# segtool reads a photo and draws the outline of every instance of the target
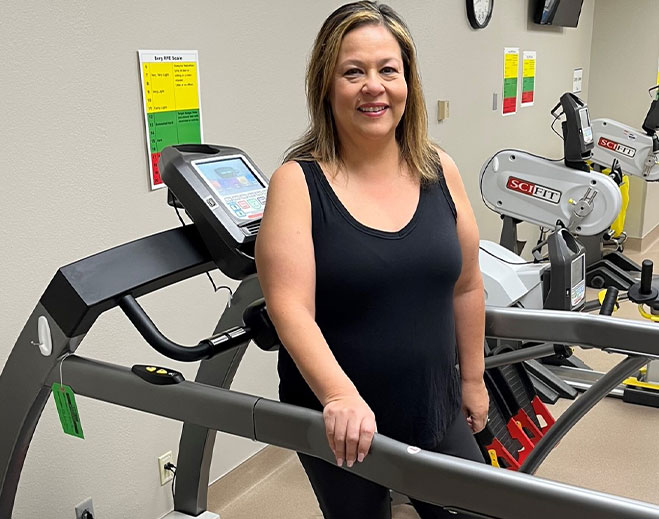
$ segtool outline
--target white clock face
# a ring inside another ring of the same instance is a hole
[[[492,0],[474,0],[474,14],[477,21],[479,25],[483,26],[487,19],[490,11]]]

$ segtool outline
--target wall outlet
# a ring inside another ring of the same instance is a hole
[[[94,519],[94,511],[93,507],[92,498],[90,497],[85,500],[77,505],[76,504],[75,511],[75,515],[76,519]]]
[[[164,454],[158,457],[158,464],[160,479],[161,486],[165,484],[173,479],[173,472],[164,468],[167,463],[172,463],[172,453],[173,452],[169,451]]]

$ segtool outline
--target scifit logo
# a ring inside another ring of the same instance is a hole
[[[609,150],[620,153],[629,157],[634,157],[636,152],[635,149],[605,138],[601,136],[598,142],[598,146],[602,147]]]
[[[558,204],[561,196],[561,192],[527,181],[510,176],[508,179],[506,186],[509,189],[515,191],[556,204]]]

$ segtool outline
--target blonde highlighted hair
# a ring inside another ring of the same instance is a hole
[[[423,183],[435,182],[442,171],[438,154],[435,147],[428,137],[426,108],[417,63],[416,49],[408,28],[396,12],[387,5],[369,1],[361,1],[342,5],[325,20],[316,38],[306,72],[306,84],[307,102],[310,118],[310,124],[307,132],[286,151],[285,160],[319,160],[337,168],[341,159],[336,127],[329,100],[329,96],[341,44],[347,33],[361,26],[370,24],[381,25],[388,29],[400,46],[408,92],[405,110],[395,132],[401,155],[411,172],[418,174]]]

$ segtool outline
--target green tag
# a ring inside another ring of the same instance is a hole
[[[67,434],[84,439],[83,431],[81,425],[74,394],[72,389],[68,386],[55,383],[51,386],[63,431]]]

